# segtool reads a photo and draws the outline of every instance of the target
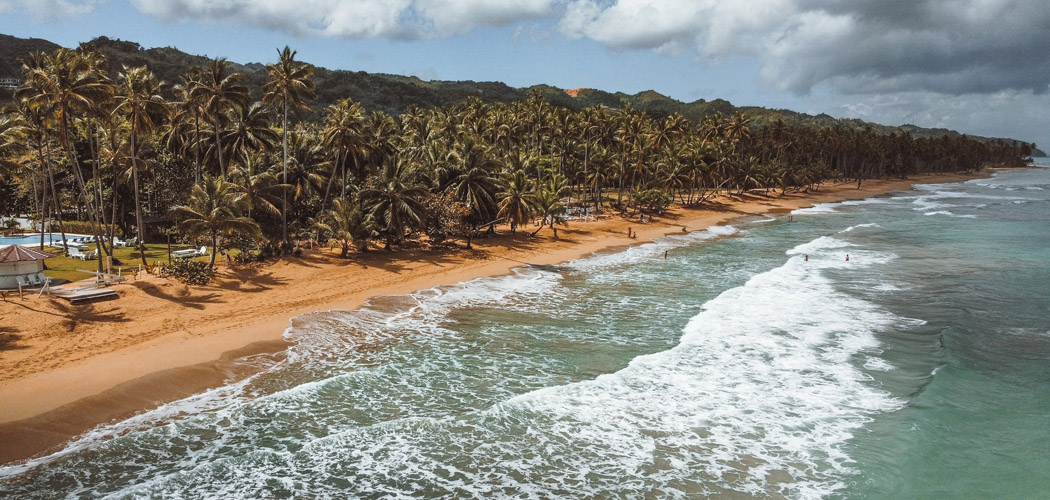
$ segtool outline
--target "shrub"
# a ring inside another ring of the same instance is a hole
[[[90,221],[63,221],[61,225],[66,233],[79,234],[83,234],[87,235],[94,234]],[[55,224],[55,230],[58,231],[58,224]]]
[[[189,285],[204,286],[211,280],[214,275],[213,271],[205,262],[189,259],[178,259],[169,264],[162,265],[160,270],[159,275],[166,278],[173,277]]]
[[[651,189],[635,194],[632,200],[632,204],[641,210],[652,213],[662,214],[665,209],[671,204],[672,200],[668,194],[656,189]]]
[[[66,233],[76,234],[91,235],[95,233],[90,221],[63,221],[61,225],[64,229]],[[116,237],[124,238],[124,231],[119,226],[115,228]],[[56,222],[53,227],[53,231],[59,231],[59,226]],[[103,232],[107,231],[110,226],[106,225],[103,230]]]

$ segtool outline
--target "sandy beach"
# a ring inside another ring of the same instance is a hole
[[[774,215],[818,203],[870,197],[925,182],[950,182],[982,175],[917,176],[907,180],[870,180],[858,189],[856,183],[825,185],[813,193],[714,199],[702,209],[676,209],[648,224],[615,215],[589,222],[575,221],[559,228],[557,241],[547,227],[530,239],[531,227],[512,236],[503,226],[495,237],[474,239],[474,249],[403,249],[393,253],[377,250],[342,260],[334,249],[306,250],[302,256],[252,267],[220,267],[217,278],[210,286],[194,287],[147,275],[114,287],[120,299],[73,307],[58,298],[10,297],[0,305],[0,463],[16,461],[56,450],[71,438],[98,425],[128,416],[250,375],[251,370],[236,360],[249,355],[280,357],[286,344],[281,336],[295,316],[317,311],[357,308],[370,297],[403,293],[505,273],[524,264],[555,264],[611,248],[641,243],[669,234],[700,230],[741,217],[766,213]],[[637,237],[627,238],[628,226]]]

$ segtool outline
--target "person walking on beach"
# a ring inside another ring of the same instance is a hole
[[[627,228],[627,235],[630,239],[632,232],[631,228],[629,225]]]

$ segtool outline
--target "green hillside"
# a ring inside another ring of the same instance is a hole
[[[856,130],[869,129],[881,134],[906,133],[916,137],[960,137],[960,132],[944,129],[928,129],[912,125],[886,126],[855,119],[836,119],[826,114],[810,115],[787,110],[756,107],[738,107],[723,99],[701,100],[685,103],[651,90],[631,95],[594,89],[582,89],[576,98],[571,97],[562,89],[546,85],[538,85],[527,88],[514,88],[500,82],[448,81],[428,81],[406,76],[337,70],[315,67],[314,79],[318,98],[313,108],[318,111],[340,99],[348,97],[359,102],[367,110],[397,115],[412,107],[427,108],[453,105],[473,96],[485,102],[509,102],[523,99],[533,92],[541,94],[554,105],[576,110],[594,106],[617,108],[628,106],[660,119],[677,112],[694,123],[709,115],[741,112],[751,118],[754,126],[761,127],[781,121],[786,125],[818,128],[835,127]],[[189,67],[206,65],[209,57],[188,54],[172,47],[144,49],[137,43],[100,37],[88,42],[106,54],[111,74],[117,74],[123,66],[146,66],[168,85],[170,98],[170,86],[181,82],[181,76]],[[21,60],[34,51],[52,52],[58,45],[42,39],[23,39],[0,34],[0,77],[20,77]],[[231,70],[245,73],[245,82],[251,90],[253,99],[259,99],[266,79],[265,65],[260,63],[241,64],[231,61]],[[11,90],[0,89],[0,100],[11,99]],[[974,137],[979,140],[996,140],[992,138]]]

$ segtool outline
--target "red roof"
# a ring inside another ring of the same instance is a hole
[[[26,247],[18,245],[11,245],[4,248],[0,248],[0,262],[34,261],[54,257],[54,255],[49,253],[36,250]]]

